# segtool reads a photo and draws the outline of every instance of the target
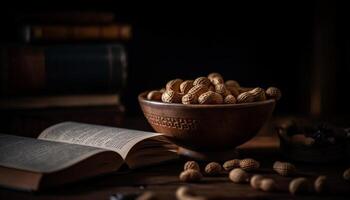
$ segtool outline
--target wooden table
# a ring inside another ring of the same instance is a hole
[[[176,199],[174,194],[177,188],[182,185],[189,185],[199,194],[218,199],[294,199],[295,197],[286,192],[290,178],[284,178],[277,175],[271,171],[272,163],[277,159],[281,159],[277,149],[278,144],[273,140],[265,138],[260,138],[242,146],[240,151],[240,158],[251,157],[260,161],[262,167],[259,173],[274,177],[279,184],[280,192],[270,193],[260,191],[252,189],[249,184],[237,184],[230,182],[226,174],[216,177],[205,177],[201,182],[190,184],[179,182],[178,175],[182,170],[185,159],[178,160],[174,162],[167,163],[160,165],[141,169],[129,172],[110,174],[65,186],[36,193],[22,192],[0,188],[0,199],[63,199],[67,200],[72,199],[109,199],[110,195],[118,193],[125,194],[134,194],[141,193],[145,191],[154,191],[160,199]],[[301,176],[307,176],[311,179],[319,174],[327,175],[330,179],[332,190],[336,190],[336,194],[326,195],[318,195],[312,194],[297,196],[302,199],[350,199],[350,184],[341,179],[342,173],[347,167],[349,163],[321,165],[314,165],[299,163],[295,164]],[[203,167],[206,163],[200,163]]]

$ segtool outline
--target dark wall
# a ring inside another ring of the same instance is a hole
[[[136,95],[145,90],[163,87],[167,80],[175,78],[192,79],[214,71],[222,73],[227,79],[235,79],[245,86],[256,86],[267,87],[273,85],[282,89],[283,97],[275,112],[283,114],[305,114],[309,113],[311,83],[313,79],[313,68],[315,61],[315,41],[315,20],[324,20],[317,17],[320,6],[327,13],[335,13],[330,2],[320,4],[319,1],[286,1],[282,3],[270,2],[252,2],[234,3],[223,5],[218,2],[208,4],[200,3],[190,5],[189,3],[145,5],[136,2],[125,4],[120,1],[104,1],[74,1],[74,3],[56,2],[46,5],[34,3],[27,7],[21,8],[12,7],[8,9],[3,8],[2,16],[13,15],[19,12],[34,12],[42,10],[97,10],[114,12],[118,21],[130,23],[133,25],[133,39],[126,44],[129,54],[129,75],[128,86],[124,93],[124,101],[130,114],[140,114]],[[338,83],[343,84],[346,75],[339,74],[349,74],[347,45],[341,45],[336,48],[341,50],[342,57],[338,59],[339,65],[336,69]],[[1,24],[6,27],[11,27],[12,23],[10,18],[2,17]],[[1,33],[3,40],[13,39],[13,34],[5,31]],[[339,43],[348,41],[344,35]]]
[[[243,86],[260,86],[265,87],[273,85],[281,88],[284,96],[278,108],[279,112],[307,113],[309,100],[307,95],[309,87],[310,68],[312,56],[312,42],[314,14],[314,7],[312,3],[307,4],[283,5],[279,8],[274,5],[252,5],[248,4],[233,5],[227,7],[200,9],[156,9],[150,13],[135,13],[132,17],[135,29],[135,36],[130,49],[130,81],[129,102],[140,92],[147,89],[162,87],[169,79],[178,78],[191,79],[216,71],[222,73],[226,78],[238,80]]]

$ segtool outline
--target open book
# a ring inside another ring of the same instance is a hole
[[[124,164],[132,169],[144,166],[150,165],[177,158],[176,146],[170,143],[165,137],[158,133],[147,132],[134,130],[71,122],[64,122],[48,128],[39,135],[38,139],[22,137],[10,135],[0,134],[0,185],[7,187],[25,190],[38,190],[43,188],[61,184],[110,172],[116,171]]]

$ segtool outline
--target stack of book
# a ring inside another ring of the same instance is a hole
[[[131,25],[116,23],[113,13],[79,12],[58,12],[56,13],[35,13],[18,16],[17,22],[19,39],[17,43],[1,44],[0,49],[0,117],[1,123],[0,132],[17,134],[34,137],[50,125],[69,120],[90,123],[114,126],[121,124],[124,108],[120,101],[120,95],[126,80],[127,71],[126,52],[124,45],[131,37]]]

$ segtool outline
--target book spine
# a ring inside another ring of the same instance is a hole
[[[115,19],[114,13],[110,12],[102,12],[80,11],[67,11],[63,12],[63,11],[56,12],[52,11],[47,12],[39,12],[22,14],[18,14],[14,16],[16,21],[23,23],[40,23],[45,24],[49,23],[72,24],[104,24],[113,23]]]
[[[2,83],[0,94],[5,95],[19,95],[60,93],[67,94],[72,93],[111,92],[115,92],[119,90],[124,86],[126,79],[126,54],[124,48],[120,45],[59,45],[43,47],[7,47],[3,49],[1,54],[3,58],[0,66],[1,78],[0,83]]]
[[[74,121],[78,122],[96,124],[110,126],[122,126],[125,111],[123,105],[115,105],[113,106],[89,106],[60,108],[38,109],[33,109],[29,110],[25,109],[13,110],[0,110],[1,113],[0,118],[2,125],[0,128],[0,133],[15,134],[30,137],[36,137],[45,129],[52,125],[66,121]]]
[[[24,26],[21,32],[21,37],[25,42],[48,41],[82,41],[89,40],[98,41],[105,40],[109,41],[114,40],[129,40],[131,37],[131,26],[127,25],[121,25],[113,24],[111,25],[83,25],[85,26],[77,25],[34,25]]]

